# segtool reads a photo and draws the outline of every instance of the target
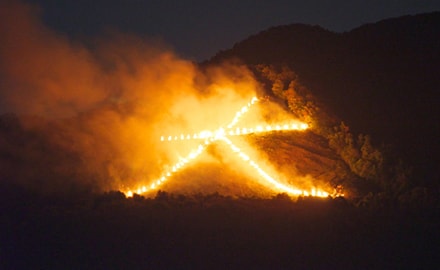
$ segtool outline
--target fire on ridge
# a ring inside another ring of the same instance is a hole
[[[159,140],[163,142],[172,141],[197,140],[203,141],[186,156],[182,158],[167,171],[166,171],[157,179],[148,185],[142,185],[135,189],[129,189],[123,191],[127,197],[131,197],[135,194],[144,194],[156,190],[167,181],[176,173],[184,169],[187,164],[195,160],[211,144],[215,142],[222,142],[229,146],[230,150],[238,156],[243,161],[243,165],[251,168],[253,173],[260,179],[266,183],[266,186],[277,192],[284,192],[292,196],[303,196],[326,197],[331,196],[328,192],[315,188],[308,190],[303,190],[283,183],[273,177],[257,164],[250,156],[245,153],[230,140],[229,137],[240,136],[255,133],[262,133],[276,131],[303,131],[309,128],[309,124],[298,121],[292,121],[288,123],[281,123],[273,125],[262,124],[252,127],[236,127],[241,117],[249,111],[249,109],[259,101],[258,97],[253,97],[250,101],[237,112],[231,122],[225,127],[221,127],[214,131],[206,130],[192,134],[186,134],[161,136]]]

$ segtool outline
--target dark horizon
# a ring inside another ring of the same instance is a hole
[[[372,23],[385,19],[431,12],[440,10],[440,1],[367,1],[349,1],[341,0],[329,2],[318,0],[305,2],[301,1],[239,1],[192,1],[187,4],[181,2],[177,4],[170,1],[104,1],[83,2],[73,1],[63,1],[62,5],[58,1],[48,0],[29,0],[29,2],[40,6],[43,18],[50,28],[77,38],[94,36],[99,35],[108,30],[117,30],[124,33],[132,33],[142,37],[159,39],[172,46],[179,55],[190,60],[199,61],[207,60],[220,50],[231,48],[235,43],[270,27],[295,23],[301,23],[320,26],[331,31],[338,32],[348,31],[367,23]]]

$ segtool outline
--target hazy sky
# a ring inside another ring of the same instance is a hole
[[[235,43],[272,26],[282,25],[294,23],[303,23],[321,26],[330,30],[338,32],[347,31],[363,24],[397,16],[435,11],[440,11],[440,1],[436,0],[292,0],[193,0],[189,1],[181,0],[96,0],[92,1],[78,0],[30,0],[30,2],[37,3],[41,6],[45,22],[52,28],[75,36],[94,35],[101,33],[107,29],[117,29],[123,32],[130,32],[141,36],[154,37],[162,39],[172,46],[180,55],[188,59],[199,61],[209,58],[221,49],[228,49]]]

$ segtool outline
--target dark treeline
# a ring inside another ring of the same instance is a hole
[[[354,202],[340,198],[328,199],[299,198],[294,200],[282,193],[270,199],[252,198],[235,198],[214,194],[177,195],[159,191],[153,199],[136,196],[127,199],[121,192],[110,192],[102,194],[87,194],[71,196],[42,196],[17,188],[2,188],[0,226],[0,268],[5,269],[253,269],[397,269],[431,268],[438,263],[440,233],[438,229],[440,224],[439,201],[428,204],[388,205],[370,202]]]

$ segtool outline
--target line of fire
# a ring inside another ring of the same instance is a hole
[[[172,169],[167,170],[157,179],[146,185],[141,185],[134,189],[122,190],[127,197],[131,197],[135,194],[145,194],[157,190],[177,173],[182,170],[190,163],[195,161],[204,151],[208,146],[214,143],[223,143],[227,145],[231,152],[235,154],[242,161],[243,165],[251,169],[255,176],[264,181],[266,187],[271,189],[276,192],[285,193],[291,196],[334,197],[344,195],[337,192],[330,192],[314,187],[308,190],[304,189],[300,189],[282,182],[274,177],[261,167],[254,159],[233,143],[233,137],[251,134],[267,133],[279,131],[294,131],[301,132],[309,129],[309,124],[295,120],[288,122],[269,125],[270,124],[264,124],[248,127],[241,127],[237,126],[243,116],[248,113],[253,106],[263,99],[253,97],[246,105],[236,112],[235,116],[229,124],[224,127],[220,127],[216,130],[203,130],[199,132],[191,134],[185,134],[161,136],[159,140],[163,143],[190,140],[197,140],[201,141],[199,145],[193,149],[185,157],[181,157],[179,161],[170,168]]]

